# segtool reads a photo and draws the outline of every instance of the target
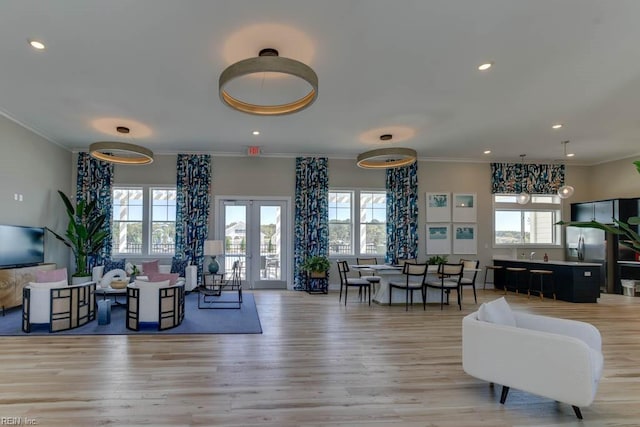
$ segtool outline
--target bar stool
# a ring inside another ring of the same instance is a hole
[[[495,289],[495,277],[496,271],[494,270],[499,270],[503,268],[502,266],[488,265],[486,266],[485,267],[485,272],[483,286],[483,290],[487,289],[486,288],[487,280],[487,274],[489,270],[493,271],[494,291]]]
[[[507,267],[506,269],[504,290],[504,294],[506,294],[508,289],[509,281],[509,277],[514,277],[515,281],[515,293],[518,294],[519,290],[520,274],[529,271],[525,268],[521,267]]]
[[[532,290],[532,284],[534,279],[534,276],[538,276],[540,280],[540,290],[533,290],[535,292],[539,292],[539,295],[542,301],[544,297],[544,278],[546,275],[549,279],[549,282],[551,286],[551,291],[553,295],[554,300],[556,300],[556,295],[553,277],[553,271],[548,270],[530,269],[529,285],[528,294],[528,298],[530,298],[530,294]]]

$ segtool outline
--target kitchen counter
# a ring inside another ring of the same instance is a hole
[[[546,262],[542,260],[516,259],[504,257],[495,257],[493,261],[495,265],[506,267],[521,267],[528,270],[535,269],[552,270],[557,299],[577,303],[596,303],[600,293],[600,288],[605,279],[603,265],[599,263],[578,262],[570,261],[556,261],[550,260]],[[503,289],[506,282],[505,269],[495,270],[495,288]],[[529,274],[525,274],[517,285],[518,292],[526,294],[529,286]],[[537,289],[538,285],[534,284],[532,289]],[[515,286],[510,283],[509,290]],[[545,292],[545,296],[551,295]]]
[[[583,262],[571,261],[566,261],[554,260],[544,261],[540,259],[532,259],[534,260],[526,259],[516,259],[508,257],[494,257],[493,260],[496,261],[498,260],[503,261],[514,261],[523,263],[551,265],[577,266],[586,266],[597,267],[603,265],[600,263]]]

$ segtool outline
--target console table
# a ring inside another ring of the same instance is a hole
[[[36,271],[49,270],[53,270],[57,267],[55,263],[45,263],[40,265],[25,267],[0,269],[0,304],[3,314],[5,309],[21,306],[23,298],[23,288],[30,282],[35,282],[36,278]]]

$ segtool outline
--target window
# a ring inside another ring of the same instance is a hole
[[[560,226],[555,225],[561,218],[561,201],[559,197],[554,195],[532,195],[531,201],[526,205],[519,205],[516,201],[516,195],[506,194],[496,194],[493,201],[494,221],[494,246],[557,246],[561,245],[560,232]]]
[[[352,255],[356,254],[379,255],[384,255],[386,251],[386,191],[357,190],[341,191],[329,191],[329,255]],[[358,216],[354,220],[354,212],[359,212]],[[358,242],[357,248],[354,242]]]
[[[353,254],[352,247],[353,223],[352,218],[353,192],[347,191],[334,192],[330,190],[329,195],[329,255],[348,254]]]
[[[152,204],[151,217],[151,254],[174,254],[175,248],[176,189],[159,189],[151,188],[151,195]]]
[[[360,194],[360,254],[386,255],[386,192],[362,191]]]
[[[176,203],[176,187],[137,187],[113,187],[113,222],[112,226],[113,240],[113,254],[162,255],[173,255],[175,250],[175,225]]]

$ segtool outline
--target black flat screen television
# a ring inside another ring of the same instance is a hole
[[[38,227],[33,227],[6,225],[0,225],[0,268],[17,267],[36,265],[44,262],[44,228]]]

